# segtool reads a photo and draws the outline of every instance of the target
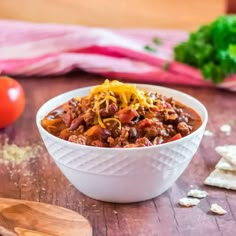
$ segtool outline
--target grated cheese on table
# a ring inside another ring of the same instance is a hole
[[[215,135],[209,130],[205,130],[204,135],[205,136],[211,137]]]
[[[15,144],[8,144],[6,141],[5,144],[1,145],[0,146],[0,162],[6,164],[11,164],[16,165],[21,163],[22,162],[30,160],[31,158],[35,158],[37,154],[41,149],[41,146],[36,145],[30,146],[19,146]]]

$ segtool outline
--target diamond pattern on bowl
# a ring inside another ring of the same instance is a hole
[[[85,148],[87,147],[78,145],[78,148],[71,149],[70,146],[63,145],[59,142],[55,142],[55,140],[51,140],[49,136],[43,136],[47,149],[53,158],[58,162],[70,168],[85,172],[103,175],[113,175],[118,176],[143,174],[170,169],[174,169],[177,167],[189,162],[196,151],[203,135],[195,134],[186,142],[181,142],[168,146],[159,146],[157,150],[155,147],[147,149],[140,149],[140,152],[135,151],[133,156],[128,152],[124,149],[121,149],[116,152],[112,151],[109,152],[109,149]]]

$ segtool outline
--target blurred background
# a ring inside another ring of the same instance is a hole
[[[231,3],[227,3],[227,0],[143,0],[120,0],[118,1],[104,0],[23,0],[0,0],[0,19],[10,19],[23,20],[37,22],[52,22],[70,24],[79,24],[91,26],[127,28],[131,27],[160,28],[174,28],[192,30],[197,29],[199,25],[212,21],[219,15],[235,10],[236,0],[228,0]]]

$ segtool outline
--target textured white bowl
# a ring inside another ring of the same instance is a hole
[[[44,104],[38,111],[36,118],[36,122],[40,133],[48,151],[61,171],[78,190],[90,197],[100,200],[111,202],[118,202],[122,203],[142,201],[156,197],[168,189],[177,179],[183,172],[188,165],[197,150],[203,135],[207,121],[208,115],[204,106],[196,99],[188,95],[178,91],[164,87],[148,85],[137,85],[137,87],[150,91],[156,91],[160,94],[171,96],[175,99],[194,109],[200,116],[203,122],[201,126],[193,133],[181,139],[168,143],[155,146],[140,148],[106,148],[86,146],[81,145],[62,140],[48,133],[41,125],[41,121],[45,115],[53,109],[73,97],[78,96],[86,96],[89,92],[91,87],[82,88],[65,93],[53,98]]]

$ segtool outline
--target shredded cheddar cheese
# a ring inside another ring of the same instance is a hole
[[[153,101],[149,96],[145,96],[145,92],[137,89],[135,85],[131,84],[125,84],[116,80],[111,81],[107,80],[105,80],[103,84],[93,87],[88,97],[90,99],[94,99],[94,108],[93,108],[96,113],[97,117],[97,121],[99,125],[103,128],[105,128],[105,125],[100,115],[101,104],[105,103],[105,108],[107,113],[108,112],[110,101],[116,103],[119,108],[124,108],[129,106],[136,110],[138,109],[140,105],[141,105],[148,108],[152,106],[153,106]],[[117,98],[119,98],[119,103],[121,104],[117,104],[118,103]],[[112,118],[113,120],[116,118]],[[118,121],[117,118],[116,121]]]

